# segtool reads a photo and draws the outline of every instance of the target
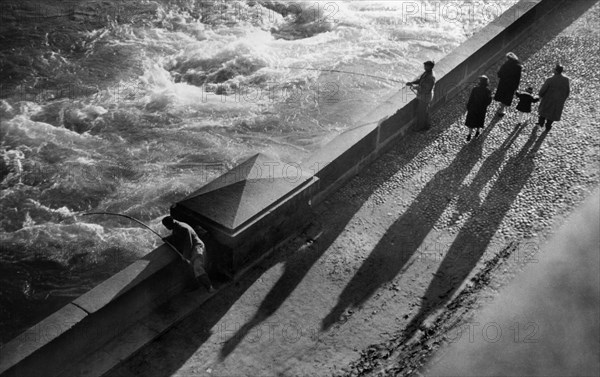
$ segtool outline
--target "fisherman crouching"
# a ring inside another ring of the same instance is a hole
[[[170,216],[162,218],[162,224],[173,233],[169,236],[162,239],[169,243],[175,247],[180,253],[183,258],[189,265],[193,272],[197,288],[203,285],[210,292],[215,291],[205,268],[205,248],[204,244],[200,239],[192,227],[186,223],[175,220]]]

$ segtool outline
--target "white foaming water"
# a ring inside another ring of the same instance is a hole
[[[161,233],[160,219],[171,204],[258,151],[285,161],[298,161],[353,125],[364,114],[420,73],[423,60],[439,59],[517,1],[511,0],[473,2],[407,1],[270,2],[128,1],[113,5],[91,0],[74,4],[74,22],[60,38],[48,31],[39,49],[1,55],[2,60],[22,69],[24,77],[0,102],[2,147],[0,245],[0,279],[11,279],[11,289],[1,295],[1,304],[12,303],[16,313],[47,294],[68,298],[81,292],[151,249],[159,242],[153,235],[119,218],[77,216],[88,210],[126,213],[141,218]],[[46,30],[51,30],[65,20],[47,18]],[[0,311],[0,324],[11,314]],[[44,278],[54,281],[50,290],[45,284]]]

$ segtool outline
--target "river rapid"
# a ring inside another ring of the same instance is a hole
[[[258,151],[278,161],[298,162],[345,130],[355,126],[361,117],[420,73],[423,61],[439,59],[514,4],[516,0],[476,1],[257,1],[131,0],[108,2],[96,0],[64,1],[7,0],[0,3],[0,133],[2,158],[0,162],[0,344],[7,341],[26,328],[157,246],[159,238],[123,218],[80,215],[88,211],[112,211],[137,217],[164,235],[160,220],[172,204]]]

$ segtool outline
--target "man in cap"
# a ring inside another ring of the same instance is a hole
[[[162,224],[168,229],[172,231],[172,234],[164,239],[175,247],[180,253],[183,258],[190,266],[193,272],[197,285],[201,284],[205,286],[209,292],[215,291],[204,267],[205,261],[205,248],[204,244],[200,239],[194,229],[186,223],[174,220],[170,215],[162,219]]]
[[[561,64],[557,64],[554,69],[554,75],[546,80],[539,92],[539,96],[541,100],[538,110],[539,114],[538,127],[546,127],[546,131],[550,131],[553,121],[561,121],[561,118],[565,103],[570,94],[570,79],[562,74],[564,69]]]
[[[436,79],[433,73],[433,69],[435,64],[433,61],[427,61],[423,63],[425,72],[417,79],[411,82],[405,84],[415,91],[417,100],[417,128],[421,131],[425,131],[431,128],[429,117],[429,108],[433,95],[433,90],[436,80]]]

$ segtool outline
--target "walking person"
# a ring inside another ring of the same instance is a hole
[[[518,125],[527,123],[531,114],[532,104],[539,101],[539,97],[533,95],[533,87],[527,87],[525,91],[517,91],[516,94],[517,98],[519,98],[519,102],[516,108],[519,112]]]
[[[557,64],[554,69],[554,75],[546,80],[539,92],[539,96],[541,99],[540,105],[538,110],[539,114],[538,126],[542,128],[546,126],[546,131],[551,131],[553,121],[560,121],[564,106],[565,103],[570,93],[570,79],[562,74],[564,69],[563,65]]]
[[[433,90],[436,80],[433,70],[435,63],[432,61],[427,61],[423,63],[425,72],[417,79],[411,82],[406,83],[411,89],[416,90],[417,106],[417,126],[418,130],[423,131],[429,130],[431,127],[429,116],[429,109],[433,94]]]
[[[205,269],[205,248],[204,244],[200,239],[192,227],[186,223],[175,220],[170,216],[162,218],[162,224],[168,229],[172,231],[172,234],[164,239],[166,241],[172,244],[181,254],[181,255],[190,266],[193,272],[197,287],[201,284],[206,287],[209,292],[215,291]]]
[[[522,70],[522,66],[517,57],[514,53],[510,52],[506,54],[506,61],[500,68],[497,74],[499,78],[498,86],[495,93],[494,100],[500,103],[500,106],[497,112],[498,116],[503,117],[505,114],[505,108],[511,106],[514,95],[520,83]]]
[[[467,110],[467,114],[465,124],[469,129],[469,133],[467,136],[466,140],[470,141],[472,137],[472,132],[474,128],[476,130],[475,137],[476,139],[480,134],[481,127],[483,128],[488,107],[492,101],[492,97],[490,89],[488,88],[489,80],[487,76],[483,75],[479,77],[478,85],[473,88],[466,106]]]

